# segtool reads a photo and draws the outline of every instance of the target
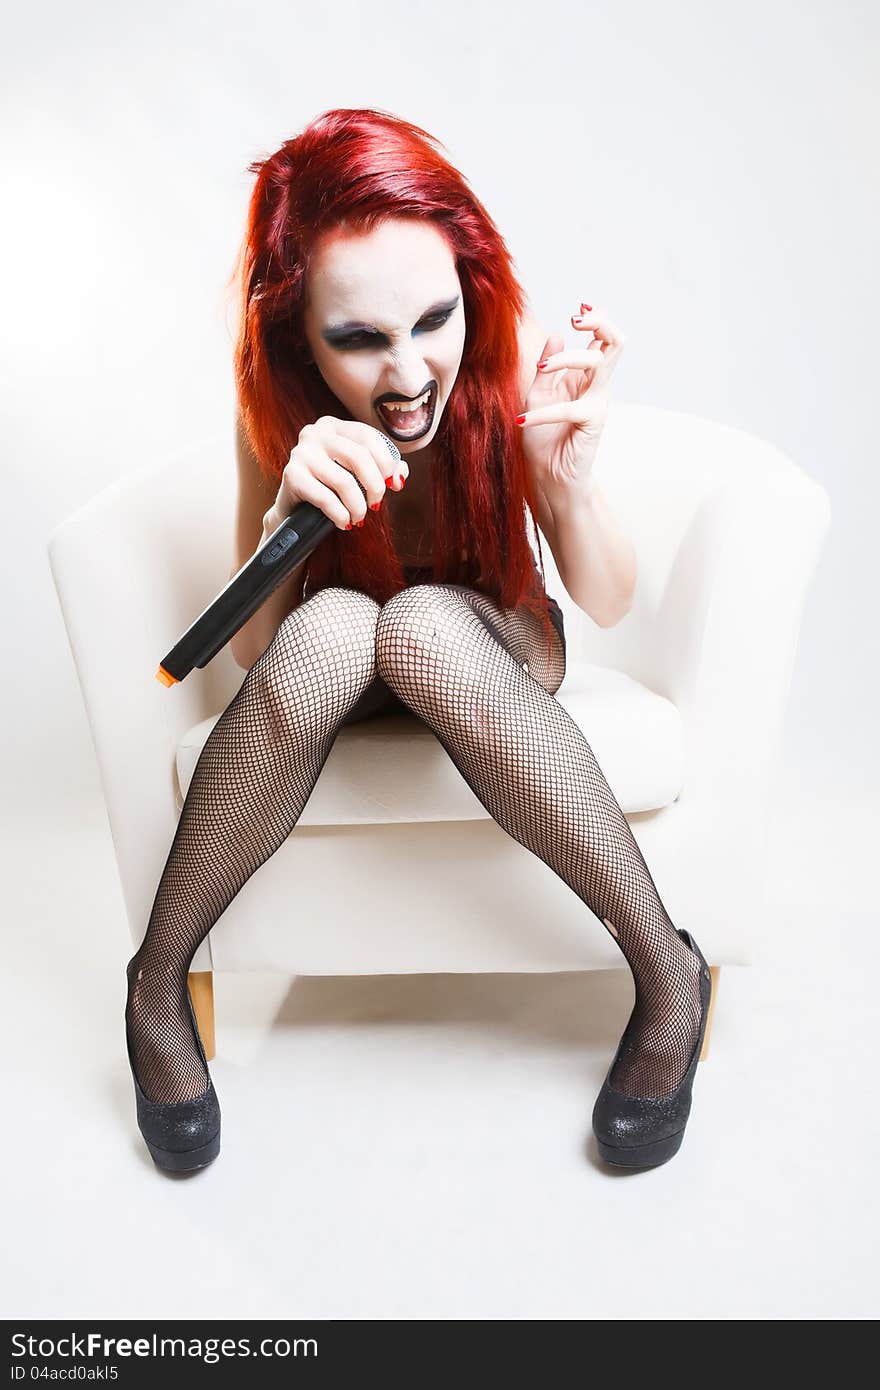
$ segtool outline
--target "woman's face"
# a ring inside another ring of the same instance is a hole
[[[364,234],[338,228],[321,239],[309,269],[305,291],[304,328],[309,348],[324,381],[353,418],[368,423],[394,439],[401,453],[410,458],[429,448],[458,372],[464,348],[466,326],[462,293],[453,254],[444,238],[431,223],[395,218]],[[426,398],[413,412],[392,411],[386,402],[408,404]]]

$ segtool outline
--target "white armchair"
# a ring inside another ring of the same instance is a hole
[[[828,493],[782,453],[761,440],[715,422],[647,406],[618,403],[611,409],[596,470],[602,489],[638,551],[639,573],[634,606],[621,624],[602,630],[567,597],[542,536],[548,591],[560,600],[566,623],[569,666],[557,698],[582,730],[625,813],[674,924],[694,930],[716,978],[722,963],[749,963],[765,907],[765,852],[770,792],[805,596],[831,518]],[[622,967],[623,957],[607,931],[556,873],[501,829],[479,802],[431,731],[410,715],[385,715],[342,728],[301,818],[283,846],[247,882],[194,955],[190,985],[207,1056],[214,1055],[212,970],[275,970],[292,974],[551,971]],[[236,472],[232,429],[110,486],[58,526],[49,539],[49,557],[96,751],[134,949],[142,938],[193,770],[208,734],[245,677],[227,648],[170,690],[154,678],[160,660],[227,581],[232,553]]]

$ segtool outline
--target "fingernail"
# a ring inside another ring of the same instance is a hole
[[[537,362],[537,368],[540,369],[547,365],[547,359],[543,359]]]
[[[582,313],[584,312],[588,312],[592,311],[592,306],[588,304],[581,304],[580,308]]]
[[[378,510],[382,504],[378,500],[375,504],[370,504],[371,510]]]
[[[583,322],[582,317],[578,316],[572,316],[572,323],[579,324]]]
[[[515,423],[520,424],[524,423],[526,419],[526,414],[521,414],[516,416]]]
[[[352,524],[348,523],[344,529],[347,530],[351,530],[352,528]]]
[[[393,475],[389,476],[384,479],[386,486],[393,485],[394,480]]]
[[[364,524],[364,519],[363,519],[356,523],[357,527],[362,527]]]

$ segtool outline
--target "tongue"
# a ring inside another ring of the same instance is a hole
[[[404,434],[416,433],[426,425],[429,403],[420,406],[414,411],[401,412],[401,411],[387,410],[384,405],[380,407],[383,418],[389,423],[394,430]]]

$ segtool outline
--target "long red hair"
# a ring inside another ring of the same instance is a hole
[[[526,301],[505,242],[485,208],[426,131],[390,113],[369,108],[326,110],[273,154],[247,166],[257,177],[249,203],[246,231],[230,284],[237,282],[241,310],[233,361],[241,419],[264,476],[277,487],[303,426],[325,414],[352,418],[308,359],[303,323],[304,281],[317,238],[342,223],[361,233],[389,218],[430,219],[449,244],[462,288],[467,336],[458,373],[436,434],[433,468],[433,580],[474,585],[508,609],[523,603],[543,617],[550,637],[540,539],[535,525],[540,582],[526,528],[526,507],[535,517],[535,495],[514,415],[520,410],[518,326]],[[304,564],[296,600],[331,584],[357,588],[383,603],[405,586],[406,579],[381,509],[367,512],[365,525],[348,533],[335,527]]]

